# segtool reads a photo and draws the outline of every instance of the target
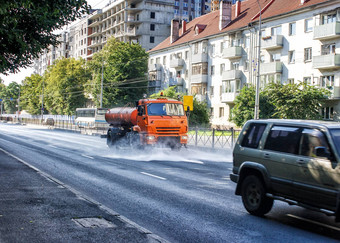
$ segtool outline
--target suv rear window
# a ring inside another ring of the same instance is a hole
[[[266,127],[266,124],[258,123],[252,123],[247,130],[245,135],[241,144],[241,146],[253,148],[257,148],[260,140]]]
[[[295,154],[298,154],[299,143],[301,134],[301,128],[284,126],[273,126],[268,136],[264,149]]]

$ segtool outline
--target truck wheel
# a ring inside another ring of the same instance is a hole
[[[106,142],[108,147],[112,147],[112,142],[111,133],[110,129],[107,133],[107,138]]]
[[[250,175],[245,178],[242,184],[241,193],[242,197],[242,201],[245,208],[250,214],[258,216],[262,216],[269,212],[271,209],[273,205],[273,199],[266,196],[266,193],[265,188],[262,182],[258,177],[254,175]]]

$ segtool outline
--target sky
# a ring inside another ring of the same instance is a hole
[[[28,75],[29,78],[34,71],[33,67],[30,67],[26,68],[22,68],[18,73],[14,74],[10,74],[6,76],[7,75],[0,74],[0,78],[4,80],[6,86],[7,85],[13,81],[20,84]],[[94,9],[98,8],[102,8],[111,0],[87,0],[88,4]]]

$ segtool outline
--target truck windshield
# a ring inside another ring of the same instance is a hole
[[[184,116],[184,109],[182,104],[174,103],[152,103],[147,106],[148,115],[153,116],[162,116],[166,115],[171,116]]]
[[[340,153],[340,129],[330,129],[330,131],[332,138],[334,144],[339,155]]]

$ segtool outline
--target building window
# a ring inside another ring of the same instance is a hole
[[[184,8],[187,8],[188,7],[188,3],[186,2],[184,2],[183,5]]]
[[[261,89],[265,87],[268,84],[272,83],[276,83],[280,84],[281,82],[281,74],[277,73],[275,74],[273,74],[261,75],[260,80],[260,87]]]
[[[163,56],[163,65],[166,65],[166,56]]]
[[[207,75],[208,73],[208,63],[206,62],[202,63],[194,64],[192,66],[192,75]]]
[[[323,15],[322,18],[322,25],[330,23],[336,22],[336,13],[332,13],[332,14]]]
[[[210,68],[210,75],[214,75],[215,73],[215,67],[213,64]]]
[[[333,54],[335,53],[335,49],[336,47],[335,43],[331,43],[331,44],[322,45],[321,48],[321,55],[326,55]]]
[[[273,62],[280,61],[281,59],[281,53],[273,53],[271,54],[270,55],[270,61]]]
[[[185,51],[185,60],[187,60],[189,55],[189,51]]]
[[[312,59],[312,48],[305,48],[304,51],[304,61],[306,62],[310,62]]]
[[[249,71],[249,60],[245,60],[244,63],[244,71]]]
[[[290,23],[289,26],[289,35],[292,36],[296,34],[296,23],[294,22],[295,23]]]
[[[306,19],[305,22],[305,32],[311,32],[313,29],[313,20],[311,17],[310,19]]]
[[[290,79],[287,80],[287,84],[294,84],[294,78]]]
[[[154,41],[155,41],[153,36],[150,36],[150,43],[154,43]]]
[[[211,54],[214,55],[215,55],[215,44],[211,45]]]
[[[220,45],[220,53],[223,53],[224,47],[224,42],[221,42]]]
[[[198,43],[194,43],[194,54],[197,54],[198,52]]]
[[[224,117],[224,107],[220,107],[219,110],[219,115],[220,119],[222,117]]]
[[[275,27],[271,28],[271,35],[273,36],[277,35],[281,35],[282,33],[282,27],[280,26]]]
[[[150,14],[150,18],[153,19],[155,19],[155,12],[151,12]]]
[[[293,50],[294,51],[289,51],[288,55],[289,59],[289,63],[295,63],[295,51]]]
[[[211,86],[210,89],[210,96],[213,97],[214,95],[214,86]]]
[[[156,64],[160,64],[160,57],[157,57],[156,60]]]
[[[175,6],[179,6],[179,1],[175,1]]]
[[[203,84],[192,84],[191,89],[191,94],[195,95],[193,94],[203,95],[205,94],[207,89],[207,84],[205,83],[201,83]]]
[[[304,77],[303,79],[303,83],[309,85],[311,85],[311,77]]]
[[[323,119],[326,120],[333,120],[334,118],[334,108],[332,107],[323,107],[321,111]]]
[[[222,74],[225,70],[225,64],[220,64],[220,75],[222,75]]]
[[[150,31],[154,31],[155,29],[155,24],[150,24]]]
[[[241,84],[240,80],[228,80],[223,82],[223,87],[224,85],[223,89],[225,93],[239,93],[241,88]]]
[[[235,62],[231,62],[231,70],[239,70],[239,62],[237,61]]]
[[[249,48],[250,46],[250,38],[248,35],[245,40],[245,48]]]
[[[322,76],[321,79],[321,87],[326,88],[330,88],[330,90],[333,86],[334,88],[334,75],[330,75],[326,76]]]

